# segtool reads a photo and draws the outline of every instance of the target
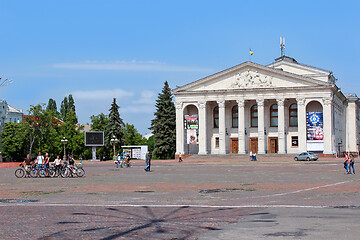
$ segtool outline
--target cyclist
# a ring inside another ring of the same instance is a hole
[[[61,158],[60,160],[59,155],[57,155],[57,157],[54,161],[55,166],[55,170],[59,175],[60,171],[61,163]]]
[[[130,167],[130,161],[131,159],[129,154],[128,153],[125,159],[126,161],[126,166],[129,167]]]
[[[34,163],[35,162],[31,159],[30,154],[27,154],[27,156],[23,162],[24,163],[22,163],[25,168],[26,172],[28,170],[29,166],[33,165]]]
[[[75,162],[75,161],[71,156],[70,154],[69,156],[69,164],[72,168],[74,166]]]

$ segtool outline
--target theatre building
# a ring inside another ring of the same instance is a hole
[[[275,59],[275,63],[265,66],[250,62],[246,62],[174,89],[176,112],[176,154],[243,154],[251,152],[255,152],[260,154],[275,153],[281,154],[308,151],[332,155],[345,152],[359,153],[359,98],[354,94],[343,93],[337,85],[337,80],[331,71],[325,70],[299,63],[295,59],[285,56]]]

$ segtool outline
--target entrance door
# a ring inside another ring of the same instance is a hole
[[[250,138],[249,141],[249,152],[256,153],[258,152],[258,138]]]
[[[278,151],[278,138],[274,137],[275,138],[269,138],[269,153],[277,153]]]
[[[236,138],[232,138],[230,139],[231,153],[238,153],[238,139]]]

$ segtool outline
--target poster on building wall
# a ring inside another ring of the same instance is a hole
[[[307,136],[307,140],[316,141],[323,141],[324,137],[323,126],[323,113],[321,112],[307,112],[306,115]]]
[[[197,130],[195,129],[188,129],[187,132],[187,144],[197,144],[198,140],[197,139]]]
[[[198,123],[198,115],[185,115],[185,129],[197,129],[199,128]]]

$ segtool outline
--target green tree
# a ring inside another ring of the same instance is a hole
[[[35,106],[31,105],[29,112],[29,116],[28,114],[24,119],[24,123],[26,124],[29,134],[29,153],[31,156],[34,145],[34,143],[37,151],[42,151],[42,147],[41,149],[42,143],[47,139],[43,139],[43,135],[52,127],[52,120],[53,116],[50,111],[49,113],[43,109],[43,105],[39,104]],[[37,140],[36,142],[34,141]]]
[[[164,86],[161,93],[159,93],[158,98],[155,105],[156,107],[156,111],[154,114],[155,118],[151,121],[151,125],[150,129],[154,135],[154,146],[153,157],[161,159],[170,159],[174,158],[176,149],[176,116],[175,107],[173,101],[172,102],[173,97],[169,86],[167,81],[165,81]]]
[[[50,98],[48,102],[46,110],[48,111],[52,111],[54,114],[54,116],[58,116],[59,114],[58,110],[57,109],[57,105],[55,100],[51,98]]]
[[[114,98],[110,108],[108,123],[105,128],[104,139],[106,148],[107,147],[111,147],[111,139],[114,135],[119,141],[118,143],[121,147],[123,140],[123,130],[124,124],[122,118],[120,118],[120,115],[118,109],[121,108],[117,105],[116,100],[116,98]]]
[[[102,113],[98,114],[100,115],[93,115],[90,117],[91,123],[91,130],[94,131],[105,131],[105,129],[108,124],[109,120],[108,116]]]
[[[154,150],[154,138],[155,136],[153,135],[147,139],[146,145],[148,145],[148,148],[149,152],[153,152]]]
[[[126,123],[124,129],[124,134],[123,138],[125,146],[126,145],[145,145],[147,141],[145,137],[144,139],[142,136],[137,130],[134,126],[134,125]]]
[[[3,156],[12,160],[18,161],[22,161],[25,157],[28,152],[28,134],[29,134],[27,125],[23,123],[13,123],[9,122],[5,123],[4,127],[1,133],[1,142],[3,150],[2,151]]]
[[[66,96],[62,102],[61,101],[60,115],[62,120],[64,121],[67,113],[68,111],[68,100]]]

